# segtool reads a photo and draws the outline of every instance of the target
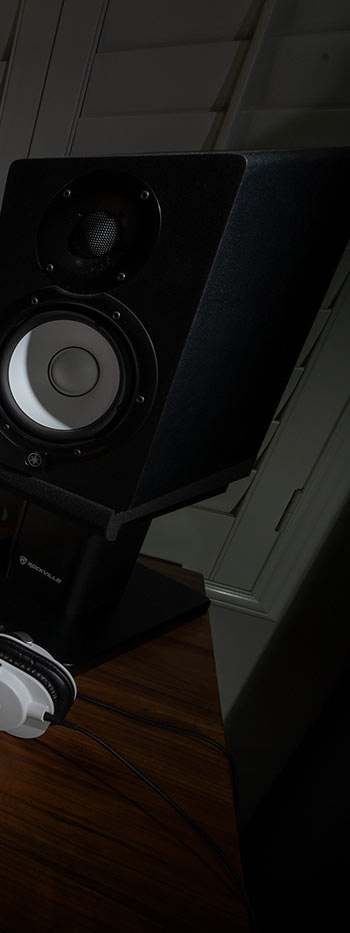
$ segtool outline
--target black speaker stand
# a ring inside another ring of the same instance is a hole
[[[78,674],[160,635],[206,611],[210,603],[205,595],[137,562],[118,605],[110,605],[97,608],[78,617],[72,621],[61,621],[46,614],[42,609],[35,612],[20,594],[14,592],[7,579],[3,579],[0,584],[0,596],[1,604],[0,625],[9,632],[28,632],[35,642],[45,648],[70,669],[73,674]]]

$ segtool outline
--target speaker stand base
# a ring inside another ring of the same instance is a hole
[[[36,643],[47,649],[59,661],[64,664],[76,675],[166,632],[198,615],[205,613],[210,603],[206,596],[151,569],[140,563],[136,563],[118,606],[104,606],[78,617],[74,621],[66,622],[51,618],[43,608],[34,611],[13,593],[5,579],[0,586],[1,609],[0,624],[9,632],[28,632]]]

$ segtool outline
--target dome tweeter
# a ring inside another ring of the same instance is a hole
[[[91,294],[112,289],[122,282],[133,277],[145,263],[156,241],[160,227],[160,208],[155,194],[137,177],[123,172],[97,172],[75,178],[50,201],[40,221],[36,244],[37,257],[42,270],[49,274],[53,283],[76,294]]]

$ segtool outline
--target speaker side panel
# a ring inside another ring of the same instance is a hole
[[[349,236],[350,178],[350,150],[247,154],[247,168],[184,349],[133,503],[137,507],[157,497],[165,497],[168,506],[179,501],[179,489],[183,488],[183,502],[187,491],[205,487],[214,488],[215,476],[239,475],[239,464],[244,469],[252,466],[280,398]]]

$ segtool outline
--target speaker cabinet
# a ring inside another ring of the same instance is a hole
[[[9,171],[0,221],[0,374],[0,481],[39,503],[89,521],[113,539],[122,521],[158,514],[225,488],[229,482],[249,472],[279,399],[349,235],[349,149],[315,151],[169,154],[99,158],[38,159],[14,162]]]
[[[120,598],[152,517],[226,489],[228,483],[250,472],[270,421],[349,236],[350,149],[316,151],[170,154],[113,157],[21,160],[10,167],[0,219],[0,484],[18,494],[27,505],[19,522],[6,575],[13,592],[21,592],[34,608],[31,625],[36,640],[65,662],[68,655],[80,659],[83,644],[87,661],[95,652],[96,620],[91,614],[93,607]],[[36,604],[67,620],[66,638],[56,640],[37,624]],[[100,651],[115,645],[114,617]],[[90,608],[90,624],[83,616]]]

